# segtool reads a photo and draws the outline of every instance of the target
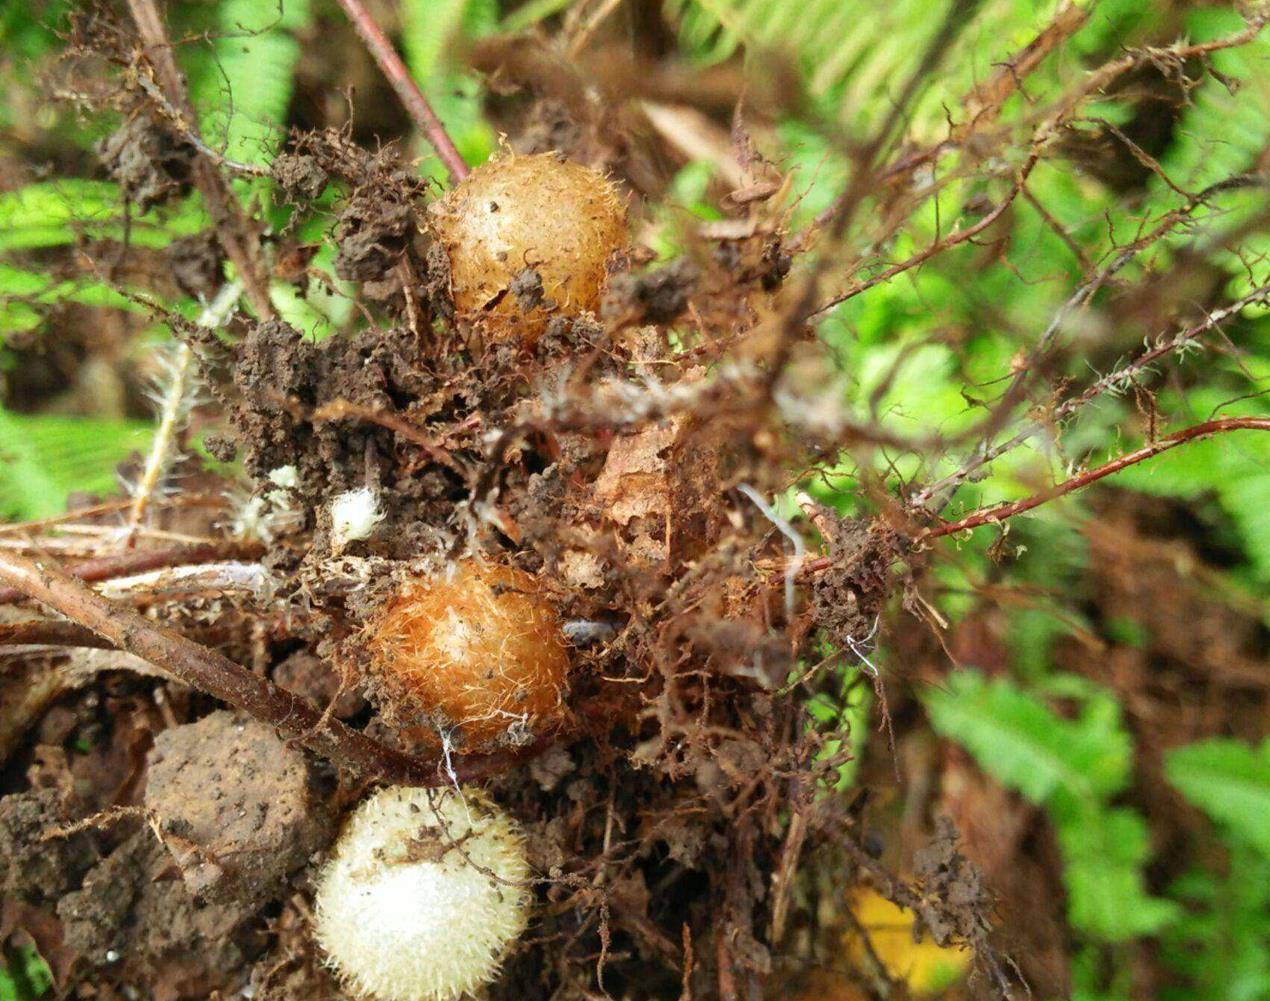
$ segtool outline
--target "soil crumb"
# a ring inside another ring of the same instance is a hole
[[[97,152],[110,176],[119,183],[125,197],[141,212],[189,192],[196,151],[193,146],[144,114],[129,116],[117,130],[98,144]]]
[[[46,833],[73,822],[75,817],[61,793],[54,789],[46,788],[9,795],[0,800],[0,895],[33,903],[54,900],[77,885],[84,874],[98,859],[93,837],[85,831],[62,838],[43,839]]]
[[[131,836],[87,875],[82,888],[63,897],[57,909],[64,931],[66,945],[78,953],[82,961],[97,971],[93,979],[123,983],[148,983],[155,1001],[208,998],[213,991],[235,989],[243,978],[244,965],[264,948],[264,934],[251,922],[256,910],[240,903],[199,904],[180,879],[167,878],[172,858],[148,828]]]
[[[192,724],[166,730],[157,737],[150,755],[145,804],[156,816],[162,838],[178,864],[187,889],[201,900],[236,900],[241,906],[257,907],[278,894],[288,875],[304,865],[332,836],[332,818],[323,805],[320,786],[307,756],[280,739],[272,728],[244,714],[220,710]]]

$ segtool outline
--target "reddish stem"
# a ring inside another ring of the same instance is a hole
[[[375,22],[360,0],[338,0],[341,6],[392,86],[410,116],[432,146],[455,184],[468,175],[470,169],[461,156],[443,125],[387,37]]]
[[[1253,430],[1270,431],[1270,418],[1227,418],[1208,421],[1163,437],[1141,448],[1093,469],[1088,470],[1030,497],[1015,501],[1002,503],[970,514],[955,522],[941,524],[926,531],[921,538],[929,539],[952,535],[961,531],[999,522],[1093,483],[1101,479],[1187,442],[1225,432],[1239,430]]]

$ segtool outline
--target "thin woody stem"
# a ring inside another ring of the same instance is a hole
[[[325,715],[308,702],[245,669],[214,650],[194,642],[106,598],[46,560],[34,560],[11,553],[0,553],[0,579],[117,647],[167,671],[179,679],[271,725],[315,753],[359,773],[399,784],[436,787],[452,780],[434,761],[426,761],[394,749]],[[479,778],[507,766],[507,755],[494,754],[454,764],[454,773],[461,782]]]
[[[220,242],[242,281],[247,298],[261,320],[272,320],[276,315],[268,290],[268,277],[235,195],[213,162],[201,157],[194,162],[193,179],[214,222]],[[163,16],[154,0],[128,0],[128,7],[157,75],[159,87],[171,107],[177,110],[192,132],[196,119],[185,88],[184,79],[173,56]]]
[[[945,523],[932,528],[923,533],[922,539],[939,538],[985,525],[997,523],[1093,483],[1099,480],[1185,443],[1220,433],[1241,430],[1270,431],[1270,418],[1227,418],[1208,421],[1165,436],[1143,447],[1093,469],[1088,470],[1027,498],[995,505],[970,514],[955,522]]]
[[[74,577],[87,582],[95,582],[133,575],[167,567],[230,559],[258,557],[264,550],[255,543],[238,543],[210,542],[201,544],[136,550],[121,554],[82,560],[66,568]],[[25,591],[16,587],[0,587],[0,605],[16,602],[27,596]]]
[[[455,184],[468,175],[470,169],[458,151],[443,124],[414,80],[390,41],[373,19],[360,0],[339,0],[340,4],[404,106],[407,112],[433,148]]]

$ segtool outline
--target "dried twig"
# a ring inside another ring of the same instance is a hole
[[[258,543],[234,543],[218,542],[201,544],[138,550],[123,554],[90,559],[75,563],[65,568],[71,575],[85,582],[95,582],[137,574],[157,569],[241,557],[249,558],[259,556],[263,550]],[[23,589],[15,587],[0,587],[0,605],[12,603],[28,596]]]
[[[461,181],[470,171],[446,130],[387,37],[375,22],[360,0],[339,0],[340,4],[403,104],[407,112],[433,148],[446,168],[453,182]]]
[[[823,303],[804,312],[808,319],[822,314],[833,307],[915,267],[981,233],[999,219],[1020,193],[1044,146],[1084,100],[1104,90],[1115,80],[1147,61],[1182,61],[1248,43],[1270,19],[1270,13],[1250,15],[1244,30],[1211,42],[1140,49],[1090,72],[1074,91],[1050,110],[1035,127],[1030,144],[1030,156],[1017,173],[1011,189],[991,211],[972,226],[939,239],[921,251],[866,280],[855,281]],[[967,96],[968,119],[956,132],[956,136],[918,154],[907,153],[898,164],[877,174],[879,179],[892,181],[925,165],[932,165],[945,153],[964,148],[969,138],[995,117],[1000,104],[1043,59],[1053,47],[1082,24],[1086,13],[1065,4],[1056,14],[1049,27],[1021,51],[1015,63],[1007,64],[993,79]]]
[[[136,595],[146,600],[212,592],[244,592],[268,599],[278,582],[262,564],[235,561],[169,567],[127,577],[117,578],[105,582],[96,590],[109,599],[121,599]]]
[[[73,622],[62,620],[29,620],[12,623],[0,623],[0,651],[7,647],[18,646],[67,646],[112,649],[111,643],[83,626]]]
[[[957,487],[995,459],[1028,441],[1056,421],[1072,415],[1078,408],[1103,393],[1127,384],[1134,376],[1160,357],[1176,349],[1242,311],[1247,305],[1265,300],[1270,287],[1263,285],[1228,306],[1212,311],[1201,321],[1148,352],[1129,366],[1100,379],[1079,396],[1065,402],[1056,409],[1048,422],[1033,422],[1020,429],[1005,441],[995,445],[987,444],[992,428],[985,434],[980,449],[966,459],[955,471],[924,487],[911,498],[909,506],[914,509],[925,507],[936,510],[945,504]],[[1076,301],[1087,299],[1087,291],[1097,283],[1095,278],[1080,287],[1064,305],[1041,337],[1043,343],[1050,342]],[[1006,407],[1006,398],[1016,394],[1015,387],[1023,384],[1017,375],[1003,398],[1001,407]],[[1127,251],[1117,257],[1113,265],[1127,263]],[[1001,422],[999,418],[989,423],[994,425]]]

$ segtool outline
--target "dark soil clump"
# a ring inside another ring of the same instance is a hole
[[[81,889],[63,896],[57,909],[64,931],[66,945],[81,955],[83,963],[98,970],[94,978],[121,983],[141,981],[150,985],[155,998],[165,1000],[206,998],[213,991],[230,989],[242,984],[244,967],[264,945],[263,929],[254,924],[255,908],[240,902],[200,904],[180,879],[171,878],[172,857],[147,828],[130,837],[88,874]]]
[[[181,291],[198,299],[209,301],[215,296],[223,281],[225,254],[214,233],[202,233],[172,241],[165,252],[174,278]]]
[[[9,795],[0,800],[0,896],[17,898],[30,903],[55,901],[64,893],[77,886],[84,873],[97,861],[98,854],[94,838],[87,831],[45,840],[45,835],[75,820],[75,812],[68,807],[62,794],[53,789],[39,789]]]
[[[120,185],[126,198],[142,211],[187,193],[190,189],[196,152],[192,145],[145,114],[134,114],[127,117],[119,129],[99,144],[98,153],[107,171]]]
[[[281,186],[286,194],[298,204],[303,204],[317,198],[325,188],[329,179],[328,174],[324,171],[316,158],[310,155],[290,153],[283,153],[274,159],[270,168],[273,177]]]

